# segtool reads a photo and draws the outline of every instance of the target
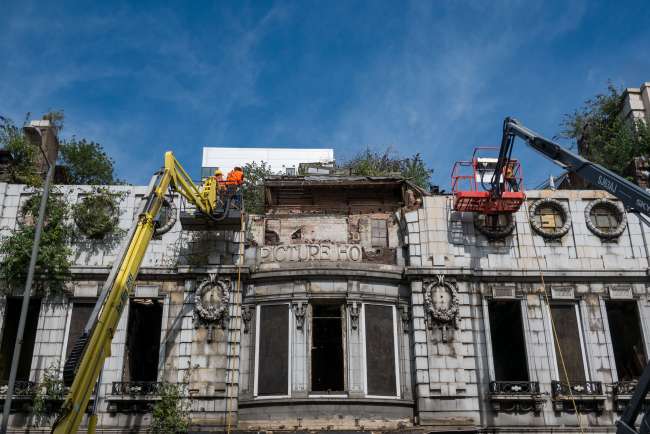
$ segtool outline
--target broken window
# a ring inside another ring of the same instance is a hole
[[[367,394],[375,396],[397,396],[397,381],[396,370],[397,364],[395,348],[396,341],[395,324],[395,315],[393,306],[370,304],[364,304],[365,349],[366,361]]]
[[[266,230],[265,233],[265,245],[275,245],[279,244],[279,237],[278,233],[272,230]]]
[[[2,336],[2,341],[0,351],[0,369],[2,372],[1,380],[8,381],[11,367],[11,361],[14,349],[22,305],[22,298],[15,298],[11,297],[6,299],[5,313]],[[16,379],[20,381],[29,380],[32,359],[35,342],[40,306],[40,300],[36,299],[31,299],[29,305],[25,325],[23,340]]]
[[[560,209],[554,206],[541,206],[536,209],[535,215],[535,219],[537,220],[539,227],[552,231],[562,227],[564,224],[564,218],[563,214]]]
[[[510,300],[505,301],[497,300],[491,300],[488,305],[490,331],[495,381],[529,381],[522,320],[521,305],[520,301]]]
[[[155,298],[132,298],[130,302],[128,318],[126,349],[124,357],[124,381],[157,381],[158,373],[161,328],[162,320],[162,304],[160,300]]]
[[[387,224],[386,220],[376,219],[371,219],[371,237],[372,247],[388,247]]]
[[[639,378],[646,364],[646,359],[640,324],[640,319],[637,304],[633,301],[606,301],[606,308],[613,349],[614,353],[615,363],[619,381],[624,381],[635,380]]]
[[[342,304],[313,304],[312,309],[312,335],[311,358],[311,390],[316,392],[344,391],[344,370],[342,312]]]
[[[581,336],[581,329],[579,323],[579,318],[576,304],[552,304],[550,307],[551,316],[554,324],[554,329],[558,339],[554,340],[556,360],[560,381],[565,381],[567,376],[570,382],[582,382],[586,381],[585,365]],[[563,369],[566,368],[566,376]]]
[[[66,349],[66,360],[74,346],[77,340],[81,335],[95,305],[95,302],[81,301],[75,301],[73,305],[70,322],[68,333],[68,337]]]
[[[288,388],[289,370],[289,309],[287,304],[280,304],[276,305],[264,305],[258,306],[257,337],[257,370],[256,395],[272,395],[285,396],[289,394]]]

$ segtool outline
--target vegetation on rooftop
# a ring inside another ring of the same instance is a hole
[[[610,83],[605,91],[584,102],[582,107],[565,116],[561,124],[562,129],[561,136],[566,138],[575,139],[578,144],[578,150],[584,157],[609,169],[623,176],[627,175],[626,170],[632,161],[634,157],[650,156],[650,127],[640,120],[632,121],[625,120],[621,115],[624,103],[623,91]]]
[[[265,162],[258,164],[257,162],[248,163],[243,167],[244,175],[244,183],[242,187],[244,205],[246,213],[257,214],[264,214],[264,179],[274,174],[269,164]]]
[[[433,172],[425,163],[419,153],[414,154],[413,156],[404,158],[398,155],[389,147],[382,152],[375,152],[368,147],[341,166],[350,170],[353,175],[366,176],[384,176],[395,175],[400,176],[412,182],[427,191],[431,188],[430,183],[430,178]]]

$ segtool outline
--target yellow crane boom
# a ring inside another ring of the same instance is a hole
[[[60,415],[52,427],[52,434],[76,433],[81,423],[96,383],[106,358],[111,355],[111,342],[124,307],[134,286],[142,261],[155,230],[155,220],[164,202],[166,193],[170,189],[179,193],[189,202],[195,205],[197,210],[209,217],[213,217],[217,206],[217,196],[218,188],[215,178],[209,177],[198,188],[170,151],[165,153],[164,167],[152,180],[146,201],[139,215],[137,223],[130,232],[122,254],[116,261],[104,287],[105,297],[100,296],[93,313],[97,312],[96,318],[89,321],[87,341],[83,346],[79,364],[74,373],[74,379],[62,407]],[[91,415],[87,432],[94,432],[96,423],[96,415]]]

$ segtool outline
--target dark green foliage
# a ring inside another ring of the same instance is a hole
[[[83,234],[92,239],[102,239],[109,234],[113,234],[119,231],[118,225],[119,219],[119,202],[123,195],[113,193],[104,187],[95,187],[90,195],[85,197],[78,203],[72,207],[72,214],[75,222]]]
[[[71,139],[61,143],[59,154],[60,165],[66,166],[68,175],[68,183],[74,185],[106,185],[119,184],[118,180],[114,178],[114,162],[111,157],[107,155],[102,146],[98,143],[74,137]]]
[[[12,182],[25,184],[33,186],[37,186],[41,184],[42,180],[35,168],[35,162],[38,149],[29,142],[22,129],[16,126],[10,119],[0,116],[0,146],[10,153],[13,161],[10,171]]]
[[[245,211],[248,213],[256,214],[260,214],[264,213],[264,179],[274,174],[273,173],[269,165],[265,162],[259,163],[254,162],[252,163],[248,163],[243,167],[244,173],[243,195]]]
[[[46,212],[46,216],[37,260],[34,287],[37,293],[59,293],[63,291],[65,280],[69,277],[71,249],[67,246],[73,232],[71,227],[66,221],[68,210],[66,203],[52,192],[49,197]],[[0,254],[4,258],[0,266],[0,278],[5,283],[4,287],[9,290],[13,288],[22,288],[25,283],[28,266],[30,259],[41,194],[39,193],[31,197],[23,206],[20,211],[23,216],[16,230],[0,239]]]
[[[420,154],[416,154],[411,157],[403,158],[393,154],[391,149],[389,148],[382,152],[374,152],[368,148],[366,150],[358,154],[342,166],[350,170],[352,174],[362,176],[387,176],[392,175],[401,176],[428,191],[430,187],[429,179],[434,170],[428,168],[422,159]]]
[[[561,136],[577,140],[579,153],[586,158],[624,176],[626,170],[634,157],[650,155],[650,130],[646,124],[640,121],[634,122],[624,120],[620,115],[624,102],[622,92],[610,83],[606,92],[586,101],[583,107],[565,116],[561,126],[563,130]]]
[[[188,415],[189,411],[189,400],[185,397],[184,385],[168,383],[161,383],[159,392],[160,400],[155,404],[152,414],[152,421],[150,427],[150,431],[155,434],[160,434],[183,433],[187,432],[190,423]]]

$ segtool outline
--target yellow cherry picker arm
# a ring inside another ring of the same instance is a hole
[[[215,178],[209,176],[198,188],[170,151],[165,153],[164,167],[152,179],[146,199],[140,210],[137,222],[131,229],[115,262],[94,309],[81,337],[77,342],[64,368],[64,382],[71,385],[61,409],[60,415],[53,426],[52,433],[61,434],[76,433],[86,412],[91,396],[100,376],[105,360],[111,353],[111,342],[123,310],[132,291],[147,248],[155,231],[155,220],[165,200],[165,196],[169,190],[175,191],[196,207],[197,213],[216,221],[224,217],[219,215],[218,193],[219,189]],[[88,424],[88,432],[95,432],[96,416],[93,411]],[[220,212],[228,213],[228,207]]]

